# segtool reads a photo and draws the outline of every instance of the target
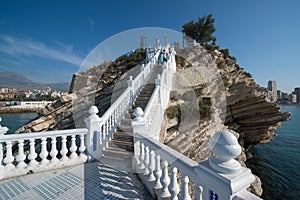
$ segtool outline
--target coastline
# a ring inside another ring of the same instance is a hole
[[[39,113],[41,109],[42,108],[36,108],[38,107],[32,108],[21,108],[17,107],[19,108],[9,107],[4,107],[0,108],[0,114],[18,113]]]

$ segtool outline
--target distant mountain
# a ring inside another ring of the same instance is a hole
[[[16,88],[23,87],[32,86],[36,85],[36,83],[29,79],[24,76],[14,72],[1,72],[0,75],[0,87],[12,87]]]
[[[20,90],[33,89],[42,89],[48,87],[53,88],[51,89],[60,91],[64,92],[68,92],[69,91],[70,83],[65,82],[57,83],[49,83],[47,84],[37,83],[22,75],[15,72],[0,72],[0,88],[16,88]]]

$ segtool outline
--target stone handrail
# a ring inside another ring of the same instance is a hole
[[[0,131],[0,179],[17,176],[24,175],[31,172],[38,172],[65,167],[68,166],[80,164],[86,162],[87,158],[85,152],[86,148],[84,140],[85,140],[85,136],[88,132],[88,129],[82,128],[84,129],[77,129],[53,131],[33,133],[16,134],[4,135],[8,129],[5,131]],[[17,154],[14,154],[13,149],[17,149]],[[2,129],[5,127],[0,127]]]

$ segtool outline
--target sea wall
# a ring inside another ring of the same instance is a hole
[[[7,107],[3,107],[1,108],[0,109],[0,114],[15,113],[39,113],[41,109],[42,108],[21,108]]]

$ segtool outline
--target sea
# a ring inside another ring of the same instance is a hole
[[[264,192],[263,193],[263,198],[267,200],[300,200],[300,106],[282,106],[280,110],[291,112],[292,116],[291,120],[282,123],[281,128],[276,131],[277,135],[274,140],[266,144],[260,144],[252,147],[250,150],[252,157],[249,161],[250,166],[253,173],[259,176],[262,182]],[[37,117],[37,114],[33,113],[23,113],[21,114],[1,114],[2,121],[0,124],[9,128],[9,134],[14,133],[19,127]]]
[[[7,133],[7,134],[11,134],[15,133],[16,130],[25,124],[26,124],[38,116],[36,113],[10,113],[8,114],[0,114],[0,117],[2,118],[2,122],[1,120],[0,124],[3,128],[5,126],[9,129]]]
[[[292,116],[291,120],[282,123],[281,128],[276,131],[277,135],[274,140],[266,144],[260,144],[252,147],[250,151],[253,157],[249,161],[253,173],[259,176],[262,182],[263,190],[263,198],[267,200],[300,200],[300,106],[281,106],[281,110],[291,112]]]

